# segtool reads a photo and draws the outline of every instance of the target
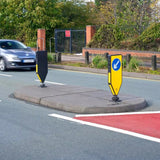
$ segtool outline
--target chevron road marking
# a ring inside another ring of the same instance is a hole
[[[103,129],[112,131],[128,135],[143,139],[155,142],[160,143],[160,138],[153,137],[138,133],[132,132],[133,131],[128,131],[124,129],[120,129],[118,128],[105,125],[99,124],[94,123],[90,122],[77,119],[76,118],[78,117],[73,118],[57,114],[49,114],[48,116],[61,119],[77,123],[80,123],[81,124],[90,126]]]

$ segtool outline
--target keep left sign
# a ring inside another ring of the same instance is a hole
[[[122,81],[122,55],[118,54],[119,55],[109,55],[108,60],[108,83],[111,91],[113,95],[113,96],[117,96],[121,87]]]

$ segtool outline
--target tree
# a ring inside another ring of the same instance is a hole
[[[111,0],[104,3],[103,3],[98,7],[97,16],[97,24],[114,24],[119,26],[122,30],[126,31],[130,34],[141,34],[142,32],[149,24],[151,16],[151,10],[150,6],[151,2],[150,0]]]
[[[144,31],[138,38],[136,38],[130,46],[130,49],[148,50],[156,51],[160,51],[160,37],[159,39],[160,35],[160,23],[154,23],[152,24],[145,30]]]
[[[36,37],[37,29],[40,28],[44,28],[46,29],[47,37],[53,37],[55,28],[85,28],[85,27],[88,23],[92,24],[90,16],[92,11],[92,9],[88,3],[87,5],[82,2],[77,0],[59,2],[58,0],[1,0],[0,3],[0,15],[1,25],[0,29],[2,37],[5,38],[10,38],[17,39],[29,45],[31,41],[35,41],[36,44]]]
[[[152,17],[152,21],[155,22],[159,22],[160,20],[160,12],[159,14],[160,8],[160,4],[159,0],[152,0],[151,3],[150,8],[151,6],[152,12],[151,13]]]
[[[95,48],[113,48],[117,47],[120,43],[120,41],[124,39],[124,35],[121,31],[119,27],[113,24],[106,24],[108,25],[104,24],[106,25],[101,25],[101,26],[96,33],[91,41],[89,42],[88,47]]]
[[[99,6],[103,3],[109,1],[107,0],[95,0],[96,7],[97,6]]]
[[[96,19],[96,23],[99,25],[108,24],[114,24],[115,20],[114,11],[114,5],[110,2],[106,2],[105,4],[101,4],[98,8],[97,7],[95,11],[96,13],[96,17],[95,15]]]
[[[56,4],[56,10],[59,10],[60,15],[57,15],[60,21],[59,22],[57,25],[58,28],[84,28],[87,24],[88,23],[92,23],[89,17],[92,11],[91,12],[90,4],[87,5],[79,1],[79,3],[72,1],[68,1],[66,2],[61,2]]]
[[[8,24],[9,23],[5,23],[5,20],[3,20],[7,17],[5,7],[6,9],[7,3],[7,1],[5,0],[1,0],[0,3],[0,23],[1,21],[0,30],[0,36],[3,37],[5,32],[5,27],[7,32]]]

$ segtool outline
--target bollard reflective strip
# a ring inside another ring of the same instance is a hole
[[[36,63],[36,72],[37,76],[41,83],[42,83],[42,81],[38,73],[38,65]]]
[[[111,73],[108,73],[108,83],[111,91],[113,95],[116,95],[113,88],[111,84]]]

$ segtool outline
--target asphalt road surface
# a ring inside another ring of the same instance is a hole
[[[81,123],[75,120],[75,114],[60,111],[18,100],[13,98],[12,93],[17,89],[25,85],[39,85],[35,72],[20,70],[16,71],[0,72],[0,160],[76,160],[134,160],[160,160],[160,142],[155,141],[122,133],[115,130],[109,130],[109,128],[103,128]],[[122,86],[120,92],[123,93],[142,97],[146,99],[148,103],[148,107],[141,112],[160,111],[160,96],[159,91],[160,85],[160,81],[146,80],[142,79],[128,78],[124,77]],[[107,83],[107,76],[94,74],[75,72],[60,70],[49,70],[46,82],[54,85],[54,83],[59,84],[73,85],[87,87],[109,90]]]

